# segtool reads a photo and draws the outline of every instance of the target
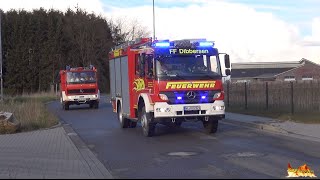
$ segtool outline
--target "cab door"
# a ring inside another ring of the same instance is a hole
[[[148,93],[153,94],[154,92],[153,93],[154,87],[153,89],[154,84],[154,80],[155,74],[154,69],[155,71],[154,64],[154,59],[152,54],[146,54],[144,55],[145,65],[145,77],[146,89]]]

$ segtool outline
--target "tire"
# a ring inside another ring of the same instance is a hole
[[[99,102],[97,101],[95,101],[93,105],[94,109],[98,109],[99,107]]]
[[[120,127],[123,128],[128,128],[129,124],[129,120],[127,118],[123,117],[121,106],[121,104],[119,104],[117,110],[118,115],[118,119],[120,123]]]
[[[67,102],[63,102],[63,109],[65,110],[69,110],[69,104]]]
[[[64,111],[65,109],[65,103],[62,98],[62,96],[61,94],[60,100],[61,106]]]
[[[209,120],[207,121],[203,120],[203,124],[205,131],[207,134],[216,133],[218,129],[218,119],[212,118],[214,117],[209,117]]]
[[[90,103],[89,106],[91,108],[93,108],[94,104],[92,103]]]
[[[143,133],[144,136],[148,137],[152,137],[155,133],[155,126],[156,124],[152,122],[151,116],[148,112],[147,114],[144,106],[141,109],[140,113],[139,111],[139,121],[141,122]]]

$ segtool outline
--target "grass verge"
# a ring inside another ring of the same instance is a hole
[[[19,131],[23,132],[28,131],[51,127],[58,124],[59,121],[57,117],[47,109],[45,103],[50,101],[57,100],[57,96],[55,94],[45,93],[40,93],[38,94],[24,95],[20,96],[12,97],[5,99],[4,103],[0,103],[0,107],[1,111],[13,113],[15,120],[21,123],[21,127]]]
[[[273,110],[265,110],[259,109],[261,110],[248,109],[246,110],[243,108],[227,107],[225,112],[229,112],[243,114],[256,116],[267,117],[285,121],[290,121],[299,123],[316,124],[320,124],[320,112],[297,112],[293,114],[286,112],[281,112]]]

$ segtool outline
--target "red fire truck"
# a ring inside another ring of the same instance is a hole
[[[182,122],[189,121],[202,121],[206,132],[209,133],[216,133],[218,126],[218,121],[225,117],[224,93],[222,83],[222,77],[230,74],[230,64],[229,55],[224,53],[219,53],[213,42],[202,39],[192,39],[171,41],[167,40],[162,41],[158,40],[152,41],[152,38],[142,38],[136,41],[124,44],[117,47],[109,53],[109,62],[111,101],[113,107],[113,111],[117,113],[120,124],[122,128],[135,127],[140,122],[145,136],[153,136],[155,132],[155,127],[157,123],[165,124],[171,126],[180,126]],[[219,55],[224,59],[224,72],[222,72],[221,61]]]
[[[94,66],[90,65],[90,67],[76,67],[72,68],[67,65],[65,70],[60,70],[60,100],[63,109],[68,110],[70,105],[89,104],[90,108],[95,108],[96,110],[99,106],[100,92],[98,88],[97,75],[97,70]]]

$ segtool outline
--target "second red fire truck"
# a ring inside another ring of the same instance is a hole
[[[60,101],[62,105],[63,109],[68,110],[70,105],[89,104],[90,108],[95,108],[96,110],[99,106],[100,96],[100,92],[98,87],[97,74],[97,69],[92,65],[89,67],[74,67],[66,66],[66,69],[60,71]]]
[[[149,38],[142,38],[134,42],[127,43],[117,47],[109,53],[109,63],[111,99],[113,109],[118,115],[119,122],[122,128],[134,128],[140,122],[145,136],[153,136],[155,132],[155,128],[157,123],[165,124],[171,126],[179,126],[186,121],[202,121],[202,122],[207,133],[216,133],[218,126],[218,121],[225,117],[224,93],[222,83],[222,77],[230,74],[230,62],[228,54],[223,54],[225,69],[223,72],[221,64],[223,61],[219,59],[219,55],[223,55],[214,46],[214,42],[203,39],[196,40],[192,39],[171,41],[167,40],[160,41]]]

